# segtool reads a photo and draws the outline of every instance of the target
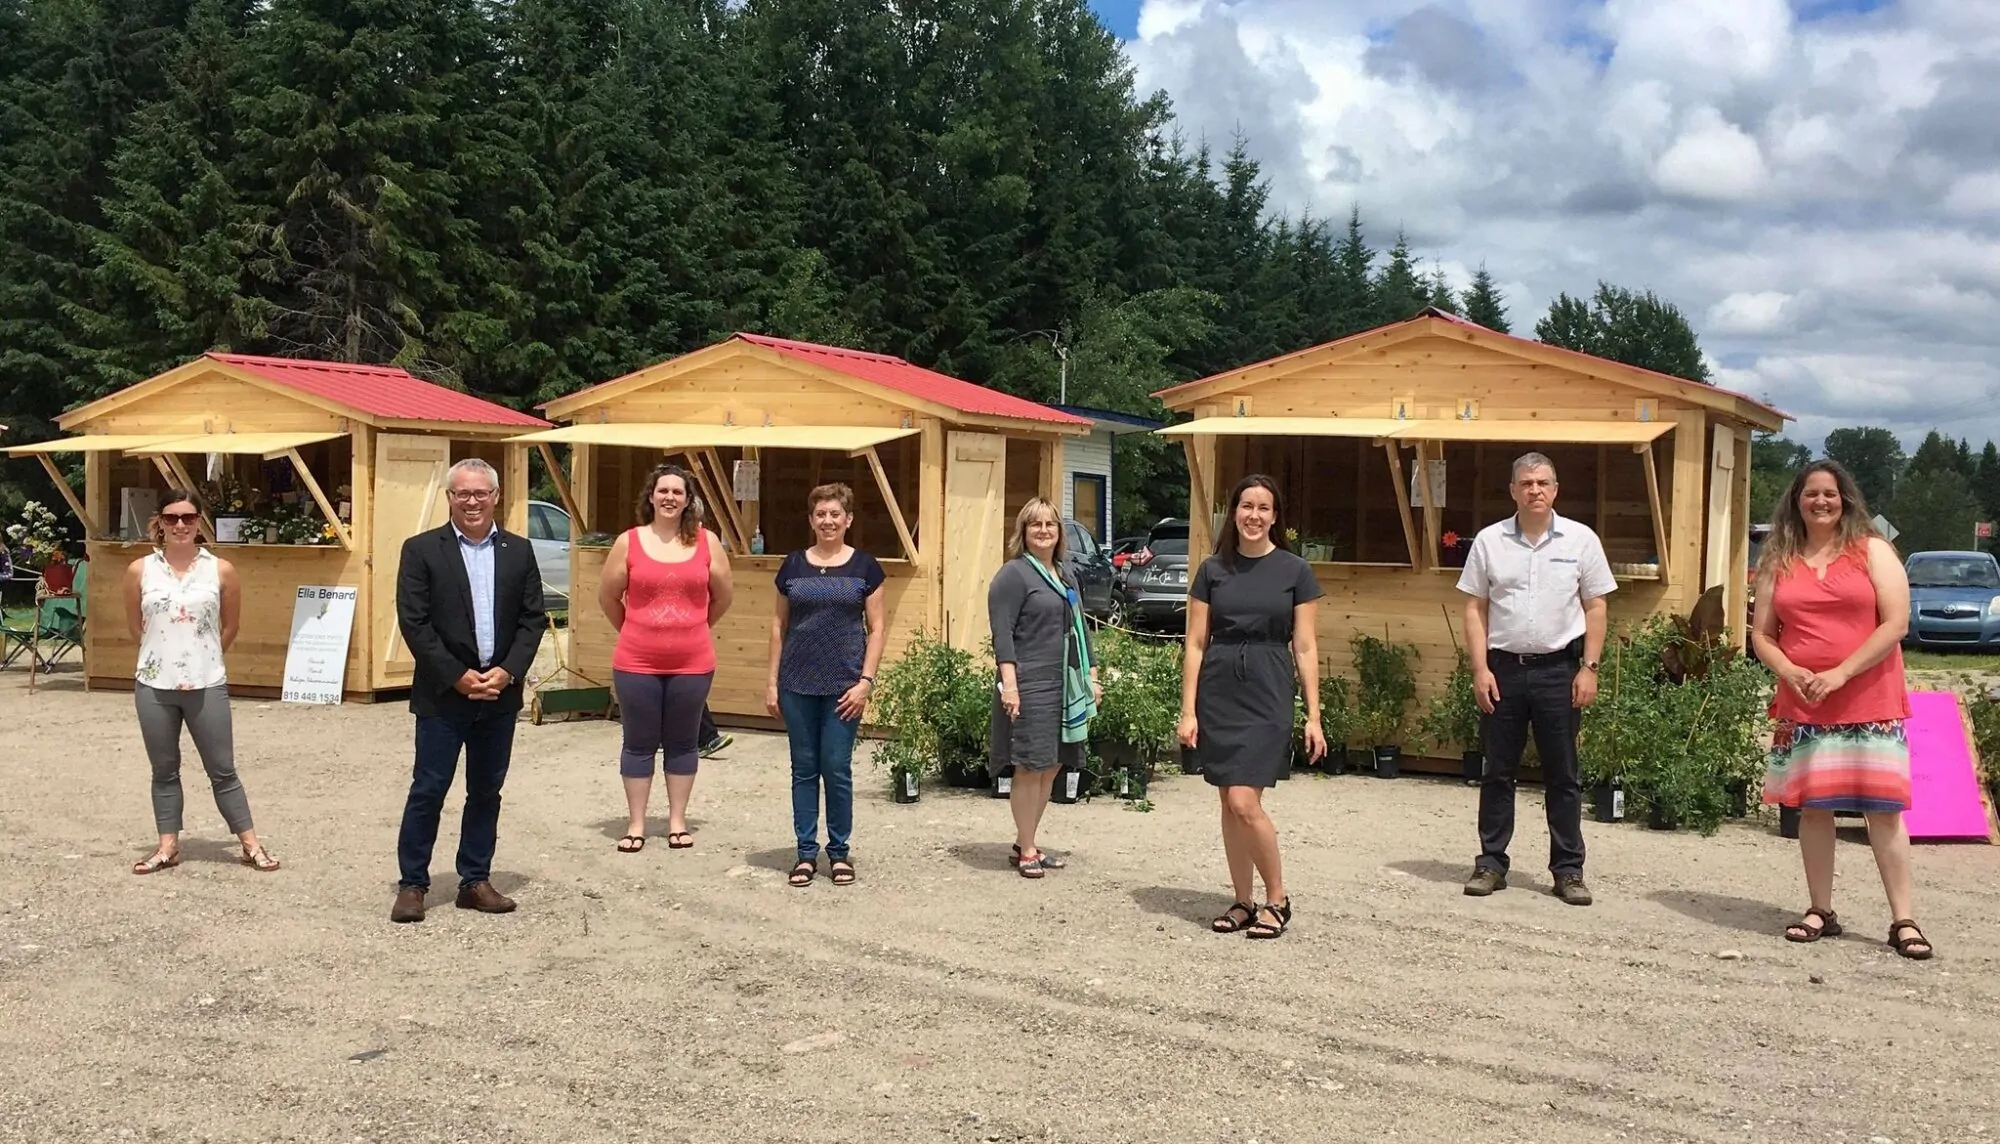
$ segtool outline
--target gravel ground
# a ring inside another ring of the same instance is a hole
[[[520,726],[494,882],[522,905],[502,918],[451,909],[455,812],[448,810],[428,922],[390,925],[395,833],[409,770],[410,715],[397,705],[309,709],[239,701],[237,749],[259,828],[286,868],[268,876],[239,865],[190,750],[186,862],[143,880],[126,872],[151,841],[146,770],[128,694],[85,694],[70,675],[30,699],[19,671],[0,672],[0,1014],[0,1141],[1059,1141],[1938,1141],[2000,1137],[2000,980],[1994,972],[2000,848],[1926,845],[1917,854],[1921,917],[1941,953],[1928,965],[1898,960],[1881,942],[1888,918],[1862,836],[1843,831],[1839,906],[1849,937],[1796,947],[1778,936],[1805,901],[1794,848],[1763,821],[1732,825],[1712,839],[1623,825],[1588,828],[1596,907],[1568,908],[1547,895],[1538,794],[1524,793],[1514,889],[1482,901],[1458,893],[1473,852],[1474,791],[1450,781],[1299,778],[1273,793],[1299,916],[1285,939],[1255,943],[1205,932],[1228,898],[1212,795],[1196,778],[1161,780],[1146,814],[1107,800],[1051,810],[1046,840],[1073,864],[1037,884],[1008,872],[1006,808],[974,794],[931,790],[913,807],[888,803],[877,771],[862,763],[854,887],[789,889],[788,778],[782,739],[748,734],[702,770],[691,851],[614,852],[623,823],[612,724]]]

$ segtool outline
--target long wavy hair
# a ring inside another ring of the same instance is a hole
[[[658,482],[665,477],[677,477],[682,483],[687,496],[677,529],[677,539],[683,544],[692,546],[698,539],[704,516],[696,491],[695,479],[686,469],[671,463],[662,463],[654,467],[648,474],[643,484],[638,506],[638,516],[641,523],[647,525],[653,523],[656,513],[653,498]]]
[[[1850,473],[1840,463],[1830,460],[1812,462],[1799,472],[1774,507],[1771,532],[1762,548],[1756,573],[1759,578],[1788,575],[1802,555],[1806,540],[1806,525],[1798,503],[1809,479],[1816,473],[1828,473],[1833,479],[1842,504],[1839,528],[1842,553],[1852,551],[1881,536],[1863,497]]]
[[[1231,572],[1236,570],[1240,539],[1235,518],[1244,493],[1251,488],[1262,488],[1270,493],[1273,503],[1273,518],[1269,530],[1269,538],[1277,548],[1289,551],[1284,534],[1284,515],[1282,497],[1272,477],[1262,474],[1252,474],[1244,477],[1234,486],[1227,502],[1224,522],[1216,540],[1215,554]]]

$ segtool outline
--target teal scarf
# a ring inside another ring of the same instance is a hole
[[[1063,658],[1063,717],[1061,729],[1061,742],[1076,743],[1087,740],[1090,721],[1098,710],[1091,683],[1091,653],[1076,592],[1062,583],[1040,560],[1025,554],[1024,558],[1065,601],[1070,627],[1069,637],[1078,651],[1073,664],[1067,651]]]

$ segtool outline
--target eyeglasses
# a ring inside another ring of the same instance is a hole
[[[199,522],[201,518],[199,512],[177,513],[163,512],[159,514],[159,519],[166,525],[176,525],[191,526]]]
[[[494,498],[497,494],[497,490],[450,490],[447,495],[451,500],[461,503],[470,503],[488,500]]]

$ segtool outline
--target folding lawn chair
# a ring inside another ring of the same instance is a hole
[[[52,673],[54,664],[71,650],[81,651],[85,627],[88,561],[79,561],[74,566],[74,578],[69,590],[51,588],[46,569],[36,585],[32,637],[29,651],[30,665],[29,692],[35,690],[35,677],[38,672]]]

